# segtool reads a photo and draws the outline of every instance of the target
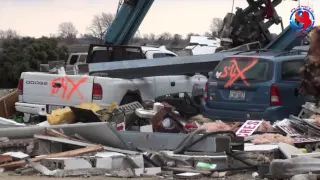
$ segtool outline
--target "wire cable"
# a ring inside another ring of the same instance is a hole
[[[197,131],[197,130],[190,134],[191,135],[186,137],[180,144],[176,150],[174,150],[175,155],[176,154],[180,154],[184,152],[187,149],[191,147],[197,143],[201,141],[209,136],[221,134],[231,134],[235,137],[236,136],[234,132],[232,131],[225,131],[213,132],[204,134],[198,139],[194,141],[191,141],[194,136],[199,132],[202,132],[199,130],[205,130],[203,129],[197,129],[200,131]]]

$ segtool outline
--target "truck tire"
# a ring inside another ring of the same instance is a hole
[[[135,93],[136,94],[126,94],[122,99],[120,103],[120,106],[123,105],[137,101],[141,103],[142,101],[141,97],[140,95]]]

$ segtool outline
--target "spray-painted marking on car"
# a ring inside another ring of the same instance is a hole
[[[234,84],[237,79],[241,78],[244,83],[249,87],[250,85],[246,80],[246,78],[244,74],[246,72],[256,65],[258,63],[258,59],[253,59],[253,61],[247,66],[241,70],[240,69],[236,60],[234,60],[234,59],[230,61],[234,64],[230,65],[232,66],[228,66],[224,67],[224,71],[223,74],[221,74],[219,78],[226,78],[228,75],[230,78],[227,83],[226,83],[224,87],[227,88]]]
[[[80,90],[79,89],[80,86],[88,80],[88,78],[87,77],[83,78],[77,82],[75,82],[67,76],[63,77],[65,78],[62,77],[54,79],[51,83],[53,88],[51,92],[52,95],[57,95],[55,94],[59,93],[61,88],[63,89],[63,92],[61,98],[63,99],[70,100],[76,92],[80,97],[82,101],[84,101],[84,97]],[[69,92],[69,93],[66,92],[70,91]]]

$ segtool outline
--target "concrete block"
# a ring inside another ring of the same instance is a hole
[[[153,167],[151,168],[138,168],[134,169],[134,172],[136,176],[154,176],[160,173],[161,173],[161,167]]]
[[[41,164],[45,166],[49,169],[51,170],[60,169],[66,170],[79,169],[92,168],[92,164],[86,159],[82,158],[49,158],[41,161]]]
[[[134,168],[126,159],[124,154],[111,152],[100,152],[95,155],[95,157],[96,157],[94,161],[94,167],[98,168],[102,168],[112,170],[119,169]],[[143,168],[144,168],[144,162],[142,154],[138,155],[132,155],[128,156],[138,167]]]
[[[62,148],[62,143],[53,142],[42,140],[38,140],[39,144],[38,154],[40,155],[44,155],[58,153],[63,151]]]
[[[97,168],[102,168],[110,170],[112,169],[112,158],[110,157],[106,157],[102,158],[96,158],[94,162],[94,166]]]
[[[294,146],[284,143],[279,143],[279,148],[282,153],[286,156],[287,159],[292,158],[292,155],[301,154],[302,152],[302,151]]]

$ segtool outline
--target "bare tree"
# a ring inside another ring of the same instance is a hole
[[[153,33],[152,32],[149,36],[149,38],[151,41],[155,41],[156,37],[157,36]]]
[[[160,34],[157,39],[157,43],[161,44],[162,45],[169,43],[170,40],[171,42],[172,36],[169,32],[165,32],[161,34]]]
[[[78,33],[78,30],[77,30],[72,22],[62,22],[64,23],[60,23],[58,27],[58,36],[61,38],[65,39],[67,42],[68,43],[73,43],[75,40]]]
[[[165,32],[161,34],[158,39],[161,40],[163,40],[167,41],[171,40],[172,36],[171,33],[167,32]]]
[[[143,39],[145,40],[149,40],[150,37],[149,34],[143,34]]]
[[[221,31],[223,27],[223,20],[220,18],[213,18],[210,25],[211,36],[213,37],[217,37],[220,30]]]
[[[18,33],[14,30],[10,29],[6,30],[0,30],[0,39],[11,39],[19,37]]]
[[[110,13],[102,13],[99,15],[95,15],[92,20],[92,22],[89,28],[90,33],[95,37],[99,39],[100,39],[100,43],[104,42],[103,41],[103,36],[105,32],[112,23],[115,17],[116,16]]]
[[[205,32],[204,35],[206,37],[212,37],[212,33],[210,32]]]
[[[172,45],[179,45],[181,43],[182,39],[182,35],[178,34],[174,34],[172,40]]]

